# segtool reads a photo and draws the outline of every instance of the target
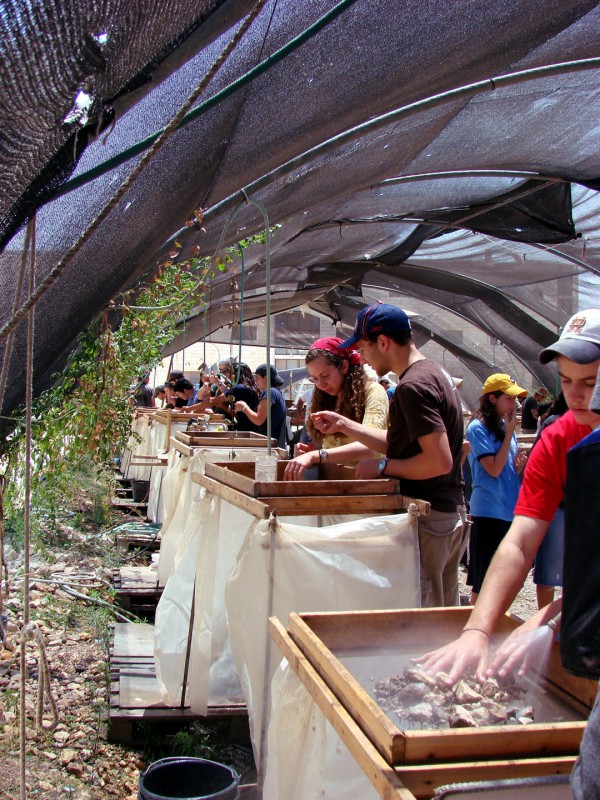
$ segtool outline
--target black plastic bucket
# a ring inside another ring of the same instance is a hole
[[[239,796],[239,775],[231,768],[213,761],[195,758],[176,757],[163,759],[155,762],[140,776],[138,794],[138,800],[237,800]]]
[[[146,480],[132,480],[131,482],[132,496],[133,502],[138,502],[143,503],[148,499],[150,482]]]

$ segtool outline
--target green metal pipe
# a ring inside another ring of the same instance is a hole
[[[249,84],[318,33],[357,0],[342,0],[340,2],[308,28],[259,64],[189,112],[183,119],[178,128],[183,127],[200,117],[207,111]],[[162,133],[163,129],[154,133],[91,169],[65,182],[55,193],[51,199],[61,196],[83,186],[147,150]]]

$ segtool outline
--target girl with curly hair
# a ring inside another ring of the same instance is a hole
[[[311,382],[315,387],[310,408],[310,414],[330,409],[348,418],[371,427],[387,429],[389,402],[384,389],[375,381],[369,380],[362,366],[359,353],[355,350],[339,348],[343,340],[336,337],[325,337],[313,343],[305,359]],[[305,469],[327,461],[331,463],[354,463],[364,456],[364,447],[343,434],[324,435],[317,430],[309,415],[307,423],[308,434],[313,439],[309,445],[296,445],[300,453],[288,463],[284,475],[286,480],[300,480]]]

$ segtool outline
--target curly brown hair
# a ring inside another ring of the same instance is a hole
[[[362,422],[364,415],[366,403],[366,388],[368,379],[361,364],[349,364],[349,369],[343,377],[340,403],[338,411],[341,415],[358,422]],[[335,410],[338,398],[321,390],[315,385],[309,413],[327,410]],[[322,358],[337,369],[341,368],[345,359],[327,350],[315,348],[310,350],[305,359],[307,365],[318,358]],[[323,440],[323,434],[315,428],[309,415],[307,423],[307,433],[316,444],[321,444]]]

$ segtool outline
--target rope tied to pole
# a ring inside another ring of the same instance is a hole
[[[8,600],[10,590],[10,586],[8,565],[5,554],[5,536],[4,517],[3,494],[5,486],[5,477],[0,475],[0,638],[2,645],[6,650],[10,651],[14,650],[14,644],[8,639],[8,632],[4,625],[3,613],[4,607],[4,592]]]
[[[52,692],[50,680],[50,670],[46,654],[42,633],[35,622],[29,622],[23,629],[21,635],[21,651],[23,659],[28,641],[35,641],[38,646],[38,656],[39,670],[36,709],[36,728],[41,731],[52,731],[57,727],[60,718],[57,704]],[[43,716],[45,699],[47,699],[52,718],[50,724],[44,724]]]
[[[26,374],[26,400],[25,405],[26,413],[25,446],[24,551],[23,618],[25,630],[28,626],[30,621],[30,537],[31,481],[32,425],[33,363],[35,311],[33,304],[28,311]],[[26,770],[26,643],[22,639],[20,651],[20,788],[21,800],[27,800]],[[35,214],[28,224],[28,233],[27,240],[30,246],[29,291],[30,297],[35,291],[36,222]]]

